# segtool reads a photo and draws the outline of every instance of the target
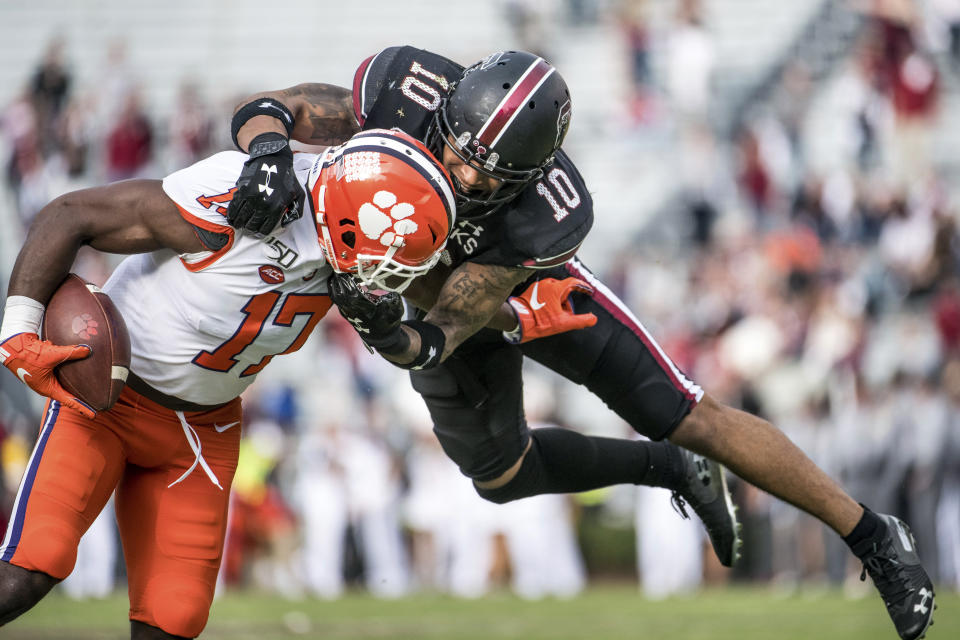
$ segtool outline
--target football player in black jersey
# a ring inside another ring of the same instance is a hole
[[[593,222],[592,200],[582,178],[561,146],[571,119],[571,100],[566,84],[554,67],[534,54],[512,51],[494,53],[466,69],[438,54],[409,47],[390,47],[364,61],[356,71],[353,90],[313,83],[255,95],[237,107],[231,126],[235,142],[251,156],[229,208],[228,219],[235,227],[256,231],[272,227],[294,194],[268,200],[256,183],[261,172],[292,172],[289,137],[308,144],[337,144],[359,128],[397,127],[425,141],[450,172],[458,191],[458,217],[447,244],[444,262],[414,282],[402,295],[420,311],[415,318],[401,322],[401,306],[396,298],[369,296],[347,278],[331,282],[331,296],[368,345],[399,366],[409,369],[413,386],[425,400],[443,448],[486,499],[499,503],[543,493],[575,492],[624,483],[670,488],[682,513],[687,502],[703,520],[720,561],[728,566],[738,557],[738,528],[720,462],[745,480],[819,518],[843,536],[872,577],[902,638],[920,638],[932,621],[933,587],[918,559],[909,529],[899,519],[861,507],[769,422],[714,400],[677,368],[625,305],[575,257]],[[590,390],[651,442],[593,437],[562,429],[528,429],[522,412],[522,358],[529,357]]]

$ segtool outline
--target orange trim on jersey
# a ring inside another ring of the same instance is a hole
[[[178,204],[175,203],[183,218],[192,225],[212,232],[224,234],[228,235],[228,242],[224,247],[208,256],[196,262],[192,263],[188,262],[181,257],[180,259],[182,263],[189,271],[194,272],[199,271],[215,262],[227,252],[232,247],[235,237],[235,230],[228,225],[222,225],[205,220],[192,214]]]

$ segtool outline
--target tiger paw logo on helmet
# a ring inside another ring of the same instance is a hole
[[[384,247],[397,246],[402,246],[404,236],[417,231],[418,227],[417,222],[408,218],[415,213],[415,208],[411,203],[399,202],[395,194],[389,191],[383,190],[374,193],[373,202],[364,203],[359,209],[358,216],[360,227],[365,236],[373,240],[378,240]]]

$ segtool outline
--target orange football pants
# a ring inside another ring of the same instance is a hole
[[[79,540],[116,490],[115,507],[128,575],[130,607],[129,617],[178,636],[195,637],[204,629],[214,593],[226,529],[230,486],[237,466],[240,436],[241,404],[239,398],[213,411],[177,414],[126,388],[113,408],[90,420],[54,401],[48,402],[38,440],[22,480],[0,553],[1,560],[63,580],[74,568]]]

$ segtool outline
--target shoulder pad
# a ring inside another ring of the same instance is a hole
[[[592,198],[578,170],[562,151],[557,153],[557,161],[545,169],[544,177],[528,186],[516,200],[507,205],[508,210],[504,212],[508,219],[506,227],[510,242],[517,250],[519,266],[534,268],[545,268],[564,263],[574,256],[592,227],[594,217]]]
[[[365,60],[357,70],[354,77],[353,92],[354,111],[358,122],[363,129],[397,127],[419,139],[423,138],[442,97],[448,92],[451,84],[460,78],[463,67],[444,57],[424,50],[408,46],[388,48]]]
[[[353,100],[355,115],[358,123],[362,128],[368,115],[367,109],[372,106],[385,82],[386,75],[391,63],[398,53],[406,47],[396,46],[387,48],[378,53],[368,57],[361,63],[354,74],[353,87]]]

